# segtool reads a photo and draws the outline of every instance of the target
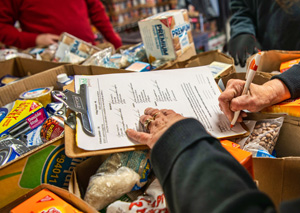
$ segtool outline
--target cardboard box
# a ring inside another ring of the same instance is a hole
[[[20,197],[1,209],[0,208],[0,212],[4,213],[8,212],[12,209],[32,196],[43,189],[47,189],[49,190],[70,204],[74,207],[83,212],[95,213],[99,212],[81,199],[75,195],[71,193],[66,190],[47,184],[42,184],[21,197]]]
[[[2,190],[0,196],[0,208],[21,196],[43,183],[48,183],[63,188],[68,188],[68,184],[73,170],[77,164],[82,162],[86,158],[76,158],[72,159],[67,157],[65,152],[63,135],[55,140],[48,142],[10,162],[0,167],[0,187]]]
[[[291,51],[275,50],[271,50],[269,51],[265,51],[261,52],[264,54],[261,57],[260,63],[258,67],[257,71],[259,71],[270,74],[271,76],[275,75],[276,74],[271,74],[274,71],[280,72],[280,66],[282,62],[284,62],[295,59],[300,58],[300,51]],[[253,56],[247,59],[247,66],[251,60]]]
[[[69,192],[83,199],[84,199],[85,194],[89,184],[90,178],[91,176],[95,175],[98,169],[101,165],[110,155],[103,155],[99,156],[94,156],[77,165],[72,174],[69,186]],[[154,180],[155,176],[151,172],[147,178],[147,182],[143,188],[137,190],[131,191],[120,197],[119,200],[128,201],[126,202],[131,202],[137,199],[137,197],[143,194],[145,188]],[[99,212],[105,212],[105,209],[103,209]]]
[[[260,158],[254,157],[253,160],[254,174],[255,180],[257,180],[259,189],[269,195],[277,207],[283,201],[300,197],[300,186],[299,182],[300,176],[300,148],[299,144],[300,138],[300,118],[287,115],[279,114],[253,113],[249,113],[246,119],[251,120],[258,120],[263,119],[276,118],[280,116],[284,116],[284,120],[275,148],[277,154],[277,158]],[[268,81],[270,76],[263,72],[258,72],[255,77],[253,82],[257,84],[262,84]],[[245,79],[245,73],[235,73],[222,78],[225,85],[228,80],[232,78]],[[270,53],[273,57],[274,54]],[[275,53],[279,53],[276,50]]]
[[[280,202],[298,198],[300,197],[300,186],[299,182],[300,176],[300,157],[284,157],[282,158],[253,158],[254,168],[254,174],[255,178],[258,182],[258,186],[260,190],[268,194],[278,208]],[[288,140],[284,142],[289,142]]]
[[[37,59],[17,58],[13,58],[13,59],[2,61],[0,61],[0,78],[5,75],[10,75],[18,77],[22,77],[34,75],[43,71],[59,66],[66,64],[67,63],[58,63],[45,61],[35,60]]]
[[[181,56],[186,56],[188,50],[192,51],[192,55],[188,54],[191,56],[196,54],[191,28],[187,11],[188,10],[182,9],[180,10],[172,10],[157,14],[149,17],[138,22],[139,27],[141,35],[146,51],[148,59],[150,63],[158,59],[173,60]]]
[[[176,61],[171,61],[162,66],[159,67],[158,70],[184,68],[201,66],[208,65],[214,62],[219,62],[228,64],[232,65],[217,76],[216,75],[215,79],[219,79],[232,73],[235,73],[236,71],[234,66],[234,62],[233,58],[225,54],[224,54],[217,50],[211,50],[213,51],[203,52],[191,57],[188,59],[183,61],[179,61],[175,60]]]
[[[300,198],[300,186],[299,182],[300,174],[300,148],[299,144],[300,134],[299,127],[300,129],[300,118],[286,115],[257,113],[250,113],[246,119],[253,120],[258,120],[262,119],[275,118],[280,116],[284,116],[284,122],[281,128],[279,136],[275,148],[277,154],[277,158],[259,158],[255,157],[253,158],[254,168],[254,174],[255,178],[258,182],[259,189],[268,194],[277,207],[280,202],[291,199]]]
[[[77,163],[81,162],[84,159],[77,158],[72,161],[69,161],[69,165],[75,165],[69,169],[72,169],[58,172],[58,169],[55,170],[56,163],[62,163],[62,158],[65,150],[64,145],[64,137],[62,136],[47,143],[0,167],[0,188],[4,189],[0,195],[0,208],[31,190],[42,183],[47,183],[56,184],[63,187],[67,187],[65,181],[68,182],[72,171]],[[6,105],[19,97],[19,94],[31,89],[41,87],[54,86],[54,89],[58,89],[56,82],[56,77],[58,74],[65,73],[68,75],[83,74],[105,74],[117,72],[130,72],[130,71],[98,67],[74,65],[68,64],[70,65],[61,66],[42,72],[36,74],[10,85],[5,86],[0,88],[0,106]]]

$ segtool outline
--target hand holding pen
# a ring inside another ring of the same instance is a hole
[[[253,58],[250,63],[249,67],[246,74],[246,82],[244,86],[244,88],[242,92],[242,95],[246,95],[248,92],[250,85],[252,82],[257,70],[259,63],[260,63],[261,53],[257,53]],[[234,112],[234,116],[231,122],[230,127],[231,129],[234,126],[240,114],[240,110]]]

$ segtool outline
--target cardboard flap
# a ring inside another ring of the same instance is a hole
[[[20,74],[22,73],[19,73],[17,66],[16,58],[13,58],[13,59],[2,61],[0,61],[0,78],[5,75],[9,75],[7,74],[18,77],[22,77],[24,76]]]
[[[275,204],[277,207],[282,199],[281,193],[282,195],[283,186],[284,164],[284,159],[277,159],[275,160],[271,158],[253,158],[254,176],[257,181],[258,179],[258,185],[260,190],[268,194],[271,198]]]
[[[227,86],[227,82],[231,79],[239,79],[244,80],[246,75],[246,73],[244,72],[240,73],[241,72],[237,73],[232,73],[223,77],[222,76],[222,80],[225,86],[226,84]],[[253,80],[253,83],[260,85],[264,84],[265,82],[269,81],[269,78],[265,75],[260,72],[258,72],[255,76]]]
[[[283,158],[285,163],[284,166],[283,183],[282,196],[282,200],[288,200],[292,199],[299,198],[300,186],[299,182],[300,178],[300,158],[292,157]]]
[[[270,73],[274,71],[279,71],[281,63],[284,62],[295,59],[300,58],[300,51],[291,51],[275,50],[271,50],[269,51],[263,51],[263,55],[261,57],[260,63],[258,67],[258,71]],[[247,68],[249,64],[254,55],[253,55],[247,59],[247,67],[246,65]]]
[[[0,88],[0,93],[6,95],[1,95],[0,98],[0,105],[2,106],[14,101],[19,98],[20,94],[31,89],[37,88],[44,87],[54,86],[54,89],[57,89],[56,82],[57,78],[55,77],[59,74],[63,73],[67,73],[68,75],[73,74],[69,72],[71,71],[62,66],[54,68],[53,68],[49,70],[35,74],[29,78],[25,78],[13,83]]]
[[[93,176],[101,165],[110,155],[103,155],[99,156],[96,156],[92,157],[77,165],[72,174],[72,175],[71,179],[73,180],[69,185],[70,192],[75,194],[77,196],[84,198],[85,193],[91,176]]]

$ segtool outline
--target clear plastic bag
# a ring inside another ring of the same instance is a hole
[[[262,150],[267,151],[271,155],[273,151],[279,136],[279,133],[283,123],[284,118],[282,117],[278,117],[280,118],[270,119],[265,119],[257,121],[253,130],[250,135],[245,142],[243,148],[244,150],[249,151],[253,153],[258,150]]]

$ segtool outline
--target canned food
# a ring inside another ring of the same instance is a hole
[[[60,135],[64,134],[64,123],[63,119],[57,116],[51,116],[46,120],[42,126],[40,134],[40,136],[43,142],[45,143],[52,140],[53,139],[60,136]]]
[[[1,147],[0,150],[0,166],[1,166],[17,158],[18,157],[19,157],[18,153],[11,147]]]

